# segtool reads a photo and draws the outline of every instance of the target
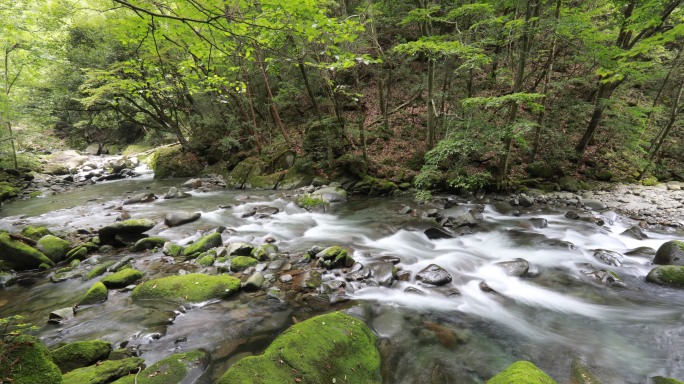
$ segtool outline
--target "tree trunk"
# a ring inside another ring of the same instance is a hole
[[[435,113],[435,109],[433,97],[434,97],[434,89],[435,67],[436,64],[434,59],[429,59],[428,63],[427,86],[428,90],[426,103],[427,115],[427,151],[433,148],[435,144],[435,140],[436,136],[435,131],[435,122],[436,118]]]
[[[281,133],[287,145],[291,145],[291,141],[288,135],[283,122],[279,114],[276,102],[275,102],[273,94],[268,75],[265,68],[261,53],[259,49],[257,49],[255,54],[259,70],[262,76],[264,83],[265,90],[266,90],[270,113],[275,125],[277,126]]]
[[[309,81],[308,75],[305,66],[304,58],[300,56],[298,64],[306,89],[312,103],[313,108],[316,115],[319,121],[322,122],[322,114],[319,107],[318,103],[316,99]]]
[[[575,148],[578,163],[580,162],[586,148],[593,137],[594,134],[598,127],[607,104],[616,88],[623,82],[621,81],[617,81],[609,83],[601,82],[598,90],[593,112],[589,123],[583,136]]]

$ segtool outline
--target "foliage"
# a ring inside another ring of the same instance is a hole
[[[38,327],[29,323],[23,323],[24,317],[20,315],[14,315],[8,317],[0,318],[0,328],[2,331],[0,338],[0,365],[3,369],[0,373],[0,382],[12,377],[12,373],[20,367],[22,361],[14,361],[13,357],[15,353],[21,346],[19,339],[21,335],[26,334],[39,329]]]

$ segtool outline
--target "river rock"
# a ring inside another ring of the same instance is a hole
[[[21,235],[30,239],[36,241],[43,237],[47,235],[53,235],[47,228],[43,226],[39,227],[34,227],[29,225],[23,228],[21,232]]]
[[[599,211],[606,209],[607,209],[607,205],[603,202],[599,200],[593,199],[586,199],[582,200],[582,202],[583,206],[592,210]]]
[[[71,244],[67,241],[53,235],[46,235],[39,239],[35,248],[40,251],[44,254],[54,262],[56,263],[64,259],[71,248]]]
[[[308,196],[314,199],[319,199],[328,204],[333,203],[342,203],[347,201],[347,193],[344,189],[337,187],[326,187],[315,191]]]
[[[169,227],[173,227],[192,222],[198,220],[201,216],[201,212],[196,212],[192,213],[188,212],[183,212],[177,211],[179,212],[171,212],[166,214],[164,218],[164,224]]]
[[[182,254],[187,257],[191,258],[196,257],[201,253],[205,252],[213,248],[220,247],[223,243],[223,241],[220,233],[215,232],[202,237],[193,243],[184,248]]]
[[[391,287],[395,279],[396,275],[396,268],[392,262],[387,261],[383,262],[374,262],[367,265],[368,270],[370,270],[372,278],[381,286]]]
[[[495,265],[503,269],[508,276],[521,277],[525,276],[528,271],[530,267],[530,264],[527,260],[520,258],[515,259],[515,260],[499,262],[495,263]]]
[[[572,220],[578,220],[580,219],[580,215],[577,212],[573,211],[567,211],[564,216],[569,219]]]
[[[158,198],[152,193],[141,193],[132,196],[124,200],[123,205],[127,205],[141,203],[147,203],[155,201]]]
[[[546,228],[548,227],[548,223],[547,219],[541,218],[532,218],[528,220],[532,226],[532,227],[541,229]]]
[[[183,187],[191,188],[196,189],[202,187],[202,179],[198,178],[194,178],[187,180],[183,185]]]
[[[243,243],[236,242],[230,243],[226,246],[226,251],[227,255],[232,256],[250,256],[253,250],[254,250],[254,246],[247,243]]]
[[[642,240],[648,238],[648,236],[640,226],[632,226],[626,230],[621,233],[621,235],[633,238],[638,240]]]
[[[42,268],[49,268],[54,266],[54,262],[44,254],[36,249],[20,241],[12,239],[9,233],[4,232],[0,234],[0,260],[4,261],[7,267],[17,270],[25,270]]]
[[[143,278],[144,273],[136,269],[130,268],[121,269],[121,270],[110,275],[106,276],[99,281],[109,289],[116,289],[123,288],[132,284]]]
[[[106,360],[93,365],[77,369],[63,375],[63,383],[69,383],[107,384],[127,375],[138,373],[144,365],[144,359],[136,357],[130,357],[119,360]]]
[[[51,312],[48,316],[47,322],[53,324],[60,324],[65,321],[72,319],[75,315],[73,307],[66,307],[64,308],[58,309]]]
[[[244,271],[250,267],[257,265],[259,261],[254,258],[246,256],[235,256],[231,261],[230,270],[233,272],[240,272]]]
[[[163,199],[172,199],[187,198],[192,196],[191,194],[184,192],[179,191],[176,187],[171,187],[168,192],[164,195]]]
[[[340,268],[345,267],[347,268],[352,266],[356,262],[353,258],[349,253],[349,251],[339,246],[333,246],[325,249],[316,254],[316,258],[319,259],[317,263],[328,269]]]
[[[52,351],[51,356],[52,360],[60,369],[62,373],[66,373],[76,369],[91,365],[101,360],[106,360],[112,348],[110,343],[102,340],[91,340],[87,341],[79,341],[67,344]]]
[[[155,363],[140,372],[135,372],[112,383],[113,384],[149,384],[172,383],[196,383],[204,373],[210,360],[210,354],[203,350],[195,350],[187,352],[174,354]]]
[[[294,325],[275,339],[262,355],[243,358],[233,365],[216,384],[253,383],[291,383],[300,382],[321,383],[353,383],[378,384],[382,382],[380,367],[380,355],[376,346],[375,336],[361,320],[340,312],[336,312],[309,319]]]
[[[242,288],[246,291],[256,291],[260,289],[263,285],[265,281],[264,275],[260,272],[256,272],[251,275],[243,285]]]
[[[13,348],[4,348],[0,362],[0,370],[3,374],[3,381],[6,373],[10,373],[11,377],[11,383],[22,384],[60,384],[63,382],[60,370],[55,363],[51,360],[48,348],[43,344],[36,337],[27,335],[19,335],[12,339],[12,344]]]
[[[106,301],[108,297],[108,291],[105,285],[101,282],[97,282],[88,290],[84,296],[79,302],[76,306],[94,304]]]
[[[593,272],[585,273],[589,276],[594,278],[603,284],[611,286],[624,287],[625,285],[620,278],[615,272],[608,270],[599,270]]]
[[[445,270],[441,267],[435,264],[431,264],[416,274],[416,279],[426,284],[438,286],[446,284],[452,282],[452,276]]]
[[[490,379],[487,383],[492,384],[556,384],[556,382],[545,373],[529,361],[517,361],[506,368],[506,369]]]
[[[646,281],[657,284],[677,288],[684,288],[684,266],[672,265],[661,265],[654,268],[649,272],[646,278]]]
[[[678,265],[684,265],[684,242],[678,241],[668,241],[664,243],[660,246],[656,252],[653,262],[654,264],[663,265],[669,265],[673,264]]]
[[[163,237],[153,236],[149,236],[151,237],[146,237],[139,240],[135,242],[131,249],[134,252],[138,252],[162,247],[169,240]]]
[[[623,264],[620,260],[623,256],[616,252],[608,250],[598,249],[600,250],[595,250],[593,256],[600,261],[605,264],[619,267]]]
[[[265,261],[270,259],[276,255],[278,251],[277,245],[270,243],[266,243],[260,245],[256,247],[251,251],[250,256],[260,261]]]
[[[441,228],[433,227],[432,227],[425,230],[424,233],[430,240],[439,239],[447,239],[455,237],[446,230]]]
[[[170,276],[154,279],[138,285],[131,293],[132,300],[139,303],[147,301],[166,301],[180,304],[187,303],[196,303],[216,299],[225,299],[236,293],[240,288],[240,280],[234,277],[227,275],[218,275],[214,276],[196,273],[179,276]]]
[[[129,219],[106,226],[99,229],[98,232],[101,244],[120,245],[122,240],[127,240],[122,236],[117,240],[117,235],[139,235],[153,228],[156,224],[152,221],[147,219]]]

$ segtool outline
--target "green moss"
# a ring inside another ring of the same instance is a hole
[[[131,295],[134,301],[149,300],[161,300],[179,303],[193,303],[205,301],[213,299],[225,299],[237,292],[240,287],[240,280],[234,277],[226,275],[213,276],[202,274],[187,274],[189,275],[164,277],[157,279],[151,280],[139,285],[134,289]]]
[[[351,267],[356,261],[350,256],[348,251],[344,248],[339,246],[333,246],[325,249],[316,255],[319,259],[319,263],[323,266],[328,269],[344,267]]]
[[[681,381],[676,379],[663,377],[661,376],[657,376],[652,378],[653,384],[684,384],[684,382]]]
[[[194,243],[189,245],[183,250],[182,254],[189,257],[196,257],[200,254],[209,250],[213,248],[221,246],[223,243],[220,233],[215,233],[210,234],[205,236],[199,239]]]
[[[6,182],[0,182],[0,201],[11,199],[17,197],[21,190],[13,186]]]
[[[107,270],[107,268],[113,264],[115,263],[113,262],[107,262],[105,263],[99,264],[95,266],[83,276],[83,280],[87,281],[99,276],[103,275]]]
[[[268,260],[270,255],[275,254],[278,252],[277,246],[273,244],[262,244],[255,248],[251,252],[251,256],[256,259],[262,261]]]
[[[143,272],[136,269],[130,268],[126,268],[120,270],[117,272],[107,276],[100,280],[107,288],[111,289],[122,288],[132,284],[139,280],[143,277]]]
[[[586,366],[576,359],[574,359],[571,366],[571,384],[599,384],[601,383],[589,370]]]
[[[106,384],[125,376],[138,371],[138,368],[144,366],[144,360],[137,357],[132,357],[120,360],[106,360],[99,364],[86,367],[74,370],[62,376],[64,383],[93,384]]]
[[[231,261],[230,271],[237,272],[242,271],[258,263],[258,260],[251,257],[245,256],[235,256]]]
[[[197,264],[203,267],[209,267],[213,265],[215,261],[215,260],[214,256],[210,254],[207,254],[202,256],[197,259]]]
[[[658,183],[658,179],[654,176],[649,176],[642,179],[642,185],[647,186],[654,186]]]
[[[87,291],[85,295],[81,300],[78,305],[84,305],[93,304],[101,302],[106,301],[108,296],[108,291],[105,285],[101,282],[97,282]]]
[[[129,157],[133,155],[137,155],[143,152],[149,151],[149,150],[153,149],[153,146],[145,144],[132,144],[127,146],[123,149],[122,154],[123,156],[127,156]]]
[[[649,273],[645,279],[649,282],[667,286],[679,288],[684,288],[684,266],[668,265],[661,265],[653,268]]]
[[[181,254],[183,250],[183,247],[179,245],[175,244],[171,244],[167,246],[165,246],[163,251],[165,255],[175,257]]]
[[[545,373],[529,361],[517,361],[495,376],[486,383],[491,384],[554,384],[557,383]]]
[[[0,371],[3,375],[8,374],[12,379],[11,383],[16,384],[55,384],[62,383],[62,378],[59,368],[52,361],[48,350],[36,337],[25,335],[20,335],[9,342],[8,347],[0,360]]]
[[[66,373],[75,369],[91,365],[101,360],[106,360],[111,350],[111,344],[102,340],[91,340],[89,341],[79,341],[65,345],[51,352],[52,359],[60,369],[62,373]]]
[[[384,179],[375,178],[370,176],[363,176],[361,183],[364,187],[364,193],[375,195],[385,195],[389,194],[398,189],[397,185],[394,182]],[[354,189],[360,189],[357,185]]]
[[[19,241],[13,240],[8,233],[0,233],[0,259],[5,261],[8,267],[18,270],[37,269],[42,263],[50,267],[54,266],[54,262],[47,257],[46,255],[30,246]]]
[[[39,227],[27,226],[22,230],[21,234],[22,236],[30,238],[37,241],[38,240],[44,236],[53,234],[44,226]]]
[[[375,344],[375,337],[368,327],[360,320],[340,312],[318,316],[292,326],[276,339],[266,350],[263,355],[244,358],[232,366],[216,384],[247,384],[251,383],[274,384],[298,382],[311,383],[360,383],[369,384],[381,382],[380,369],[380,356]]]
[[[318,206],[323,206],[326,204],[325,201],[319,198],[311,197],[307,195],[302,195],[304,196],[299,196],[296,200],[296,205],[302,208],[310,208]]]
[[[71,261],[80,260],[84,260],[86,257],[88,252],[88,248],[84,246],[80,245],[76,247],[75,247],[68,252],[66,256],[67,260]]]
[[[53,235],[46,235],[38,240],[36,248],[44,254],[51,260],[55,262],[59,262],[65,258],[71,247],[69,242]]]
[[[158,384],[179,383],[183,382],[190,372],[198,368],[203,370],[207,365],[209,358],[207,353],[200,350],[186,352],[172,355],[151,365],[137,375],[137,382],[136,375],[132,374],[116,381],[112,384]]]
[[[206,163],[196,154],[190,151],[184,151],[181,146],[172,146],[158,149],[150,158],[150,165],[154,173],[154,178],[158,179],[172,177],[191,177],[200,174]]]
[[[156,236],[151,236],[139,240],[135,243],[131,249],[132,251],[137,252],[161,247],[169,240],[164,238]]]

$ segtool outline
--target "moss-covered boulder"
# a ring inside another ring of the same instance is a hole
[[[99,229],[98,232],[101,244],[120,245],[120,242],[116,239],[117,235],[122,236],[139,235],[151,229],[155,226],[155,222],[147,219],[129,219],[106,226]]]
[[[0,234],[0,260],[2,260],[6,266],[12,269],[21,270],[38,269],[43,264],[47,265],[50,267],[54,266],[54,262],[47,257],[46,255],[34,248],[20,241],[12,239],[8,233],[4,232]]]
[[[151,236],[139,240],[135,243],[131,249],[132,251],[137,252],[157,248],[161,248],[169,240],[162,237],[155,236]]]
[[[654,264],[663,265],[668,265],[672,264],[679,265],[684,265],[684,242],[675,240],[673,241],[668,241],[664,243],[660,246],[656,252],[653,262]]]
[[[258,260],[251,257],[245,256],[237,256],[231,259],[231,263],[230,270],[234,272],[238,272],[246,270],[248,268],[257,264]]]
[[[139,280],[143,277],[143,272],[136,269],[130,268],[125,268],[103,278],[99,281],[102,283],[109,289],[123,288],[129,285],[133,284]]]
[[[17,197],[21,191],[20,189],[14,186],[7,182],[0,182],[0,201],[8,200]]]
[[[137,373],[138,369],[144,366],[144,359],[136,357],[131,357],[126,359],[116,360],[108,360],[104,361],[99,364],[77,369],[63,375],[63,383],[94,384],[106,384],[133,373]]]
[[[277,254],[278,250],[277,246],[273,244],[268,243],[266,244],[262,244],[255,248],[251,252],[251,257],[261,261],[264,261],[269,259],[271,255]]]
[[[56,364],[51,360],[49,350],[35,337],[26,335],[22,335],[13,339],[5,346],[10,348],[5,348],[0,361],[0,372],[4,377],[8,377],[12,379],[11,383],[16,384],[57,384],[62,383],[62,376],[60,370]]]
[[[653,283],[666,286],[678,288],[684,288],[684,266],[666,265],[654,267],[648,274],[646,278],[647,281]]]
[[[136,375],[131,374],[116,381],[112,384],[157,384],[180,383],[193,383],[200,377],[207,367],[209,360],[209,354],[202,350],[189,351],[191,352],[174,354],[151,365],[137,375],[137,382]]]
[[[187,257],[196,257],[200,254],[214,248],[221,246],[223,243],[220,233],[215,232],[198,239],[195,243],[191,244],[184,248],[182,254]]]
[[[486,382],[489,384],[556,384],[556,382],[545,373],[529,361],[517,361],[495,376]]]
[[[318,264],[328,269],[347,267],[351,267],[356,261],[349,255],[349,251],[342,247],[338,246],[333,246],[325,249],[317,254],[315,255],[318,259]]]
[[[51,352],[52,361],[60,368],[62,374],[73,370],[91,365],[101,360],[106,360],[111,350],[111,344],[102,340],[90,340],[88,341],[79,341],[65,345]]]
[[[652,380],[653,384],[684,384],[684,382],[673,378],[669,378],[660,376],[657,376],[652,378]]]
[[[148,300],[159,300],[177,303],[196,303],[214,299],[226,299],[238,291],[240,287],[240,280],[234,277],[227,275],[220,275],[214,276],[202,274],[190,274],[181,276],[169,276],[151,280],[137,286],[133,291],[131,295],[134,301],[138,302]]]
[[[36,241],[43,237],[47,235],[53,235],[47,228],[43,226],[39,227],[34,227],[29,225],[22,230],[21,235]]]
[[[209,254],[204,254],[206,255],[201,256],[196,260],[197,264],[203,267],[209,267],[213,265],[215,261],[215,257],[213,255]]]
[[[658,179],[654,176],[647,176],[642,179],[642,185],[647,186],[654,186],[658,183]]]
[[[366,175],[358,182],[352,187],[352,192],[355,194],[361,194],[373,196],[381,196],[390,194],[398,189],[397,185],[393,182],[389,180],[376,178]]]
[[[327,204],[322,198],[312,197],[308,195],[303,195],[296,198],[295,204],[300,207],[305,209],[310,210],[326,206]]]
[[[99,303],[107,300],[108,296],[108,291],[105,285],[101,282],[97,282],[87,291],[83,298],[79,301],[78,305],[86,305]]]
[[[68,261],[83,260],[87,257],[88,249],[88,247],[81,245],[79,245],[70,250],[67,254],[66,257]]]
[[[369,384],[381,382],[380,367],[380,356],[375,344],[375,336],[361,320],[340,312],[318,316],[292,326],[272,342],[263,355],[247,357],[240,360],[226,372],[217,384],[249,384],[253,383],[274,384],[298,382],[311,383],[360,383]]]
[[[102,275],[107,272],[107,270],[110,266],[114,264],[114,262],[104,262],[106,263],[101,263],[94,266],[83,276],[83,280],[87,281],[95,278]]]
[[[52,235],[47,235],[40,238],[37,242],[36,249],[43,253],[51,260],[56,263],[64,260],[67,254],[71,248],[71,244],[67,241],[56,236]]]
[[[155,151],[150,160],[150,165],[154,173],[154,178],[159,179],[173,177],[191,177],[199,174],[207,163],[199,156],[194,152],[187,150],[183,150],[182,146],[171,146],[161,148]]]

